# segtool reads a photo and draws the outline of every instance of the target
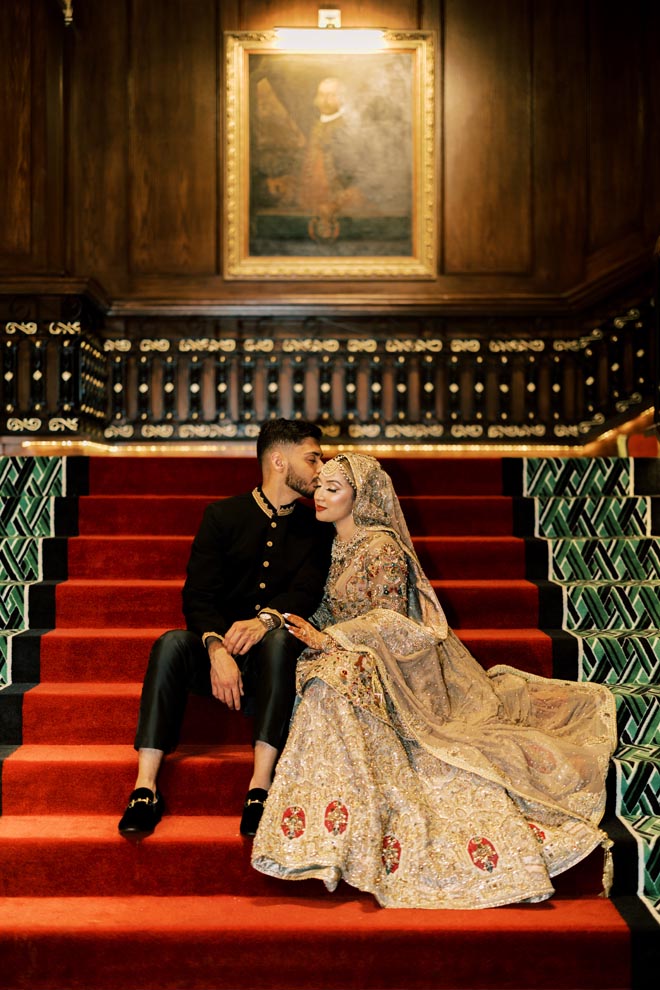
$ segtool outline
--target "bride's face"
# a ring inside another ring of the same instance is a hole
[[[329,475],[322,470],[317,480],[317,486],[314,493],[314,501],[317,519],[327,522],[337,523],[350,516],[353,507],[354,499],[353,490],[339,468]]]

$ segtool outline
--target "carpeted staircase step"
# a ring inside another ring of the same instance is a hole
[[[240,891],[243,897],[278,896],[284,899],[292,894],[319,897],[324,893],[320,882],[311,880],[295,883],[265,877],[250,866],[251,841],[239,835],[239,815],[197,816],[164,816],[154,834],[137,844],[122,838],[117,831],[118,819],[116,815],[6,815],[0,818],[0,897],[82,896],[95,889],[103,889],[106,896],[128,897],[143,894],[155,896],[192,895],[203,897]],[[558,894],[564,896],[596,896],[602,891],[603,853],[599,848],[577,866],[555,878],[553,884]]]
[[[23,738],[33,744],[56,744],[59,740],[63,745],[82,744],[132,744],[135,736],[141,688],[141,683],[106,682],[102,683],[46,682],[35,686],[23,696]],[[182,741],[192,744],[248,743],[251,739],[251,722],[239,714],[230,713],[224,705],[212,698],[191,696],[186,711],[186,719],[182,732]]]
[[[235,896],[102,898],[14,898],[0,901],[0,942],[3,947],[3,968],[15,975],[11,990],[51,990],[55,987],[102,990],[182,990],[232,990],[244,986],[256,990],[308,990],[320,987],[368,990],[403,988],[410,990],[468,990],[493,987],[544,990],[613,990],[630,986],[629,929],[610,901],[597,897],[557,898],[545,906],[521,906],[480,911],[381,910],[370,897],[345,888],[313,899],[296,896],[295,888],[284,902],[281,897],[245,898]]]
[[[143,535],[188,535],[192,538],[197,530],[205,508],[214,499],[206,496],[192,495],[187,496],[165,495],[142,497],[130,495],[92,495],[75,501],[75,505],[62,506],[61,515],[67,509],[70,516],[76,510],[78,514],[78,530],[68,529],[67,533],[77,532],[81,535],[109,535],[133,533]],[[432,533],[439,536],[473,535],[510,536],[512,532],[514,499],[502,496],[418,496],[403,496],[401,502],[411,534]]]
[[[154,628],[107,627],[102,629],[79,628],[65,629],[54,629],[42,635],[39,643],[41,678],[42,682],[141,681],[152,644],[166,628]],[[460,638],[483,666],[490,667],[500,664],[507,664],[547,676],[552,675],[552,642],[549,636],[537,628],[476,629],[462,628],[456,631]],[[27,633],[13,642],[14,661],[24,647],[35,645]],[[0,650],[3,641],[0,632]]]
[[[169,628],[179,628],[183,623],[181,608],[181,582],[170,580],[90,580],[72,579],[56,587],[57,624],[59,628],[118,626],[132,627],[165,625]],[[534,626],[538,617],[538,588],[525,580],[492,581],[482,580],[432,581],[451,626],[487,627],[497,629],[512,627],[520,628]]]
[[[137,765],[135,751],[129,745],[54,745],[25,744],[6,757],[2,764],[2,815],[115,815],[118,820],[134,785]],[[252,763],[252,747],[248,744],[210,747],[183,745],[165,762],[159,782],[171,815],[234,815],[242,806],[249,783]]]

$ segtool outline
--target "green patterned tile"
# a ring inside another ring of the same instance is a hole
[[[9,584],[0,586],[0,625],[3,629],[24,630],[29,628],[29,607],[28,586],[23,584]]]
[[[5,633],[0,633],[0,688],[10,683],[10,657],[11,641],[9,636]]]
[[[0,505],[0,536],[12,537],[21,536],[45,537],[54,535],[55,529],[55,514],[56,506],[55,499],[48,497],[44,498],[22,495],[4,499]]]
[[[570,498],[591,495],[598,497],[605,496],[624,496],[632,493],[632,475],[630,461],[624,458],[526,458],[524,468],[524,494],[532,496],[561,496]]]
[[[66,458],[58,457],[41,457],[5,456],[0,458],[0,496],[4,497],[20,495],[41,496],[61,496],[66,494]]]
[[[615,630],[610,632],[584,633],[576,632],[580,642],[580,662],[583,679],[603,683],[619,683],[626,682],[642,684],[650,684],[660,681],[660,630],[639,631],[635,633]]]
[[[37,581],[42,579],[43,575],[42,550],[43,540],[30,537],[20,538],[0,539],[0,583],[16,581]]]
[[[569,631],[587,631],[600,632],[608,630],[654,630],[660,628],[660,598],[657,588],[650,583],[640,583],[626,585],[608,584],[570,585],[565,587],[565,604],[564,627]]]
[[[611,687],[615,697],[617,709],[617,723],[620,745],[660,744],[660,685],[618,684]]]
[[[618,748],[614,756],[614,762],[617,768],[619,792],[617,796],[618,804],[617,813],[627,817],[636,818],[644,816],[660,817],[660,746],[646,745],[623,745]]]
[[[635,496],[623,498],[603,497],[567,498],[544,498],[535,500],[536,523],[535,536],[549,539],[591,537],[603,538],[651,536],[651,497]]]
[[[660,538],[654,537],[643,538],[615,537],[614,538],[560,539],[551,541],[550,552],[550,580],[572,583],[598,581],[626,582],[643,581],[660,581]]]

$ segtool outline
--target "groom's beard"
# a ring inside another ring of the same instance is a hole
[[[301,495],[308,498],[312,498],[316,485],[314,481],[306,482],[291,470],[289,470],[286,479],[286,483],[289,488]]]

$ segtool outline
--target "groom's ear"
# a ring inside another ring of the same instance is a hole
[[[282,474],[286,469],[287,465],[287,460],[280,448],[276,448],[270,453],[269,457],[272,469]]]

